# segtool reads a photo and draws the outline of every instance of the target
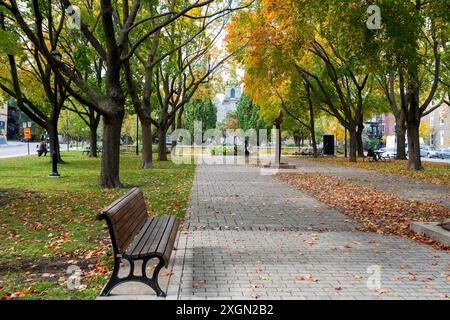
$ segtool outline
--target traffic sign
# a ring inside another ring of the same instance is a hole
[[[24,128],[23,131],[24,135],[24,139],[30,139],[32,138],[31,133],[31,128]]]

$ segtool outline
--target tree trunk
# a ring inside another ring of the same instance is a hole
[[[123,115],[109,118],[105,117],[103,119],[104,126],[103,141],[101,165],[100,181],[100,185],[105,188],[120,188],[122,185],[120,181],[119,171],[120,163],[120,140]]]
[[[182,127],[182,116],[184,111],[184,107],[182,107],[178,112],[176,122],[176,129],[181,129]],[[171,149],[172,154],[175,155],[177,143],[177,140],[172,140],[172,144]],[[175,124],[175,121],[174,122]]]
[[[94,157],[96,158],[98,156],[97,151],[97,126],[91,126],[90,129],[90,148],[89,157]]]
[[[420,143],[419,132],[420,120],[415,121],[412,119],[407,122],[408,149],[408,153],[409,157],[408,162],[408,166],[409,170],[422,170],[423,168],[421,164],[420,149]]]
[[[164,126],[160,126],[160,128],[158,128],[158,161],[167,161],[167,155],[166,140],[166,136],[167,130]]]
[[[54,148],[56,149],[57,155],[58,163],[63,163],[60,152],[60,146],[59,141],[57,128],[55,128],[51,125],[47,128],[49,135],[49,147],[50,163],[52,163],[52,156]],[[56,141],[54,141],[54,131],[52,130],[56,130]]]
[[[315,132],[315,130],[314,115],[312,107],[310,110],[310,128],[311,139],[313,150],[313,154],[314,158],[317,158],[318,156],[317,146]]]
[[[357,149],[358,157],[364,157],[364,152],[363,139],[362,137],[364,126],[363,124],[359,124],[357,128],[357,134],[356,138],[357,144]]]
[[[405,160],[406,158],[406,129],[404,124],[401,125],[397,124],[396,131],[397,138],[396,145],[396,158],[398,159]]]
[[[409,108],[406,113],[406,119],[408,142],[408,155],[409,153],[408,166],[409,170],[422,170],[423,168],[421,164],[420,151],[420,145],[419,130],[421,115],[420,117],[419,94],[419,79],[418,75],[417,66],[413,66],[409,71],[410,81],[407,86],[407,95],[409,103]]]
[[[141,120],[141,132],[142,154],[142,160],[141,167],[144,169],[148,169],[152,168],[152,142],[151,121]]]
[[[349,152],[350,157],[349,161],[352,162],[357,162],[357,135],[356,128],[349,130],[350,136],[350,154]]]

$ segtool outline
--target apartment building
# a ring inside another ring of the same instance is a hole
[[[443,105],[432,112],[428,115],[422,118],[422,121],[429,125],[430,132],[429,136],[426,142],[428,145],[433,146],[438,149],[446,149],[450,148],[450,107],[447,105]]]

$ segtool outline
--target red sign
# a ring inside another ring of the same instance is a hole
[[[24,134],[24,139],[30,139],[32,138],[31,133],[31,129],[29,128],[24,128],[23,132]]]

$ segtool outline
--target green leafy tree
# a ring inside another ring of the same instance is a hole
[[[202,121],[202,129],[203,133],[206,130],[216,128],[217,116],[217,108],[213,102],[210,99],[206,100],[194,99],[189,102],[185,107],[184,126],[190,133],[192,138],[194,135],[194,121]]]
[[[412,1],[392,0],[380,3],[382,15],[382,29],[367,33],[367,39],[376,51],[367,61],[371,64],[374,71],[379,77],[379,81],[388,100],[397,123],[398,148],[401,157],[404,157],[405,140],[405,129],[408,140],[408,166],[410,170],[421,170],[420,147],[420,119],[445,103],[448,96],[448,90],[445,86],[445,79],[448,75],[448,46],[450,31],[448,23],[450,19],[450,13],[448,1],[430,1],[416,0]]]
[[[240,99],[237,105],[236,112],[237,127],[244,130],[253,129],[257,130],[266,128],[267,126],[265,122],[262,117],[258,113],[260,109],[257,105],[253,104],[252,102],[246,94],[243,94]]]

